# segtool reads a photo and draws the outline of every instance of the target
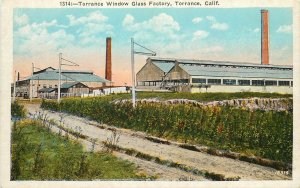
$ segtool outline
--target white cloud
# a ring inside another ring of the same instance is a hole
[[[128,14],[127,14],[124,19],[122,23],[123,26],[126,27],[132,25],[134,22],[134,17],[132,15]]]
[[[206,16],[206,19],[213,22],[216,22],[216,18],[213,16]]]
[[[113,35],[113,27],[112,25],[108,23],[108,17],[104,15],[99,11],[95,11],[90,13],[86,16],[79,17],[77,18],[73,15],[66,15],[69,20],[69,26],[73,27],[74,26],[79,27],[76,31],[80,39],[81,44],[85,45],[89,44],[90,45],[94,45],[99,44],[100,40],[102,40],[99,36],[103,35],[107,35],[109,36]]]
[[[212,29],[221,30],[227,30],[229,28],[228,24],[224,23],[219,23],[215,22],[217,23],[213,23],[211,26]]]
[[[277,30],[278,33],[291,33],[292,31],[292,25],[281,25]]]
[[[72,15],[68,15],[69,21],[68,25],[59,25],[57,20],[46,21],[20,25],[15,28],[14,35],[14,53],[21,55],[30,56],[35,56],[38,54],[56,53],[64,49],[73,49],[77,48],[88,47],[92,48],[96,45],[98,46],[104,40],[106,36],[113,36],[113,26],[107,23],[109,19],[99,11],[95,11],[90,13],[85,16],[80,17],[76,17]],[[72,27],[77,30],[74,35],[66,32],[68,31],[64,29],[68,27]],[[25,23],[24,18],[17,18],[24,21],[21,23]]]
[[[101,22],[106,22],[108,19],[109,18],[105,16],[99,11],[95,11],[90,13],[86,16],[84,16],[77,18],[75,16],[71,15],[67,15],[67,17],[69,20],[70,25],[72,26],[77,25],[84,24],[92,22],[96,23],[100,22],[103,23]]]
[[[171,31],[178,31],[180,30],[180,26],[179,25],[173,18],[173,17],[164,13],[162,13],[157,16],[154,16],[153,18],[148,21],[149,27],[153,27],[153,30],[157,32],[169,33]],[[143,23],[146,24],[147,24],[147,22]]]
[[[101,24],[91,23],[87,23],[81,28],[77,30],[77,33],[79,33],[79,36],[82,37],[88,37],[92,35],[96,35],[100,33],[102,33],[109,34],[110,32],[113,28],[113,26],[108,24]]]
[[[147,30],[156,32],[161,33],[172,33],[175,31],[179,31],[180,29],[179,23],[175,21],[172,16],[169,15],[165,13],[161,13],[160,15],[154,16],[150,19],[143,22],[138,23],[138,21],[136,24],[134,17],[128,13],[125,17],[123,21],[123,25],[127,30],[132,31]]]
[[[202,30],[199,30],[193,33],[193,41],[196,40],[207,38],[209,35],[210,34],[206,31]]]
[[[165,53],[169,53],[178,49],[182,48],[182,39],[186,36],[180,32],[180,26],[178,22],[171,16],[165,13],[160,14],[156,15],[149,19],[137,23],[135,19],[132,15],[128,14],[124,17],[122,24],[125,29],[129,31],[133,32],[133,36],[135,40],[139,42],[146,43],[148,47],[160,52],[160,54]]]
[[[218,22],[216,18],[213,16],[206,16],[206,19],[210,21],[211,23],[211,28],[217,30],[227,30],[229,29],[229,25],[226,23],[222,23]]]
[[[46,54],[50,52],[55,52],[72,44],[74,40],[74,36],[70,34],[67,34],[65,30],[63,29],[58,30],[51,32],[48,30],[50,27],[57,26],[57,20],[53,20],[49,22],[45,21],[41,23],[34,23],[25,25],[17,29],[14,33],[14,51],[18,54],[22,54],[28,56],[42,54]]]
[[[255,33],[256,33],[260,32],[260,28],[256,28],[252,31]]]
[[[191,21],[195,24],[200,23],[203,19],[200,17],[196,17]]]
[[[24,25],[28,23],[29,21],[29,19],[27,15],[25,14],[24,14],[20,16],[16,15],[14,20],[17,25]]]

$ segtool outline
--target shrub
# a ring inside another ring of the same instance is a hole
[[[89,99],[72,99],[62,100],[59,106],[56,102],[50,101],[45,101],[42,105],[44,108],[54,110],[58,109],[79,116],[95,120],[102,123],[149,133],[156,136],[168,138],[184,142],[201,144],[223,149],[229,149],[240,152],[249,151],[253,154],[275,160],[292,163],[293,134],[293,113],[288,111],[277,112],[275,111],[266,111],[258,110],[252,111],[245,109],[239,109],[230,107],[208,106],[195,106],[187,104],[182,104],[166,105],[158,103],[146,103],[140,104],[134,109],[130,102],[114,104],[104,98],[91,98]]]
[[[26,112],[23,105],[20,105],[16,100],[15,102],[11,103],[11,114],[12,118],[24,118],[26,114]]]

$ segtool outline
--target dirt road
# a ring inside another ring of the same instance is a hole
[[[200,152],[197,152],[171,145],[156,143],[136,135],[134,131],[121,129],[117,129],[117,135],[119,138],[117,145],[123,148],[132,149],[136,150],[142,153],[162,159],[171,161],[197,169],[207,171],[211,173],[222,174],[226,177],[240,177],[240,180],[289,180],[291,177],[278,173],[275,169],[233,159],[215,156]],[[119,152],[114,153],[119,157],[128,160],[136,164],[140,170],[151,175],[157,176],[159,180],[177,180],[182,179],[189,180],[207,180],[202,176],[196,175],[182,170],[155,163],[155,161],[146,161],[136,157],[127,155]],[[53,119],[58,122],[61,119],[65,127],[78,131],[91,138],[95,138],[99,144],[111,137],[112,133],[110,130],[98,128],[96,125],[101,125],[96,122],[70,115],[64,114],[60,114],[56,112],[43,111],[48,115],[49,119]],[[25,106],[30,114],[36,114],[40,109],[38,105],[26,104]],[[82,141],[86,147],[92,147],[90,142]],[[99,146],[96,150],[101,150]]]

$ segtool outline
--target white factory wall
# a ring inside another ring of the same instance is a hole
[[[93,93],[89,94],[84,94],[80,96],[82,97],[92,97],[105,95],[114,94],[121,93],[125,93],[127,92],[126,87],[111,87],[113,88],[109,88],[93,90]]]
[[[81,83],[82,83],[90,88],[101,87],[103,87],[104,83],[102,82],[86,82],[82,81]]]
[[[228,93],[237,92],[255,92],[272,93],[289,94],[293,94],[293,87],[287,86],[248,86],[230,85],[212,85],[208,88],[197,88],[195,87],[191,88],[191,93],[208,92],[224,92]]]

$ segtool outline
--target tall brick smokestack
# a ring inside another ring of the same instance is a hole
[[[111,54],[111,37],[107,37],[106,40],[106,58],[105,73],[105,79],[112,81],[112,69]]]
[[[269,63],[269,14],[268,10],[261,10],[261,64],[266,65],[270,64]]]

